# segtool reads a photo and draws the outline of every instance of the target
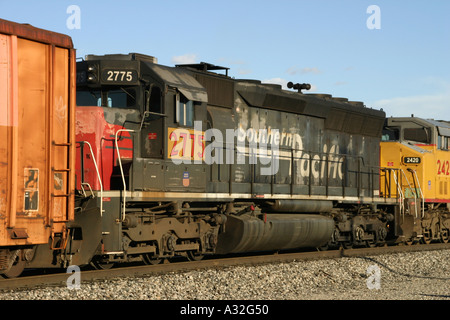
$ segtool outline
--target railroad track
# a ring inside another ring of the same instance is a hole
[[[345,257],[354,257],[373,256],[392,253],[426,251],[450,249],[450,244],[441,244],[417,245],[409,246],[405,245],[397,246],[390,246],[371,248],[347,249],[324,251],[314,251],[290,253],[284,253],[268,254],[248,256],[237,256],[222,258],[207,259],[200,261],[168,263],[157,265],[144,265],[115,268],[107,270],[93,270],[81,271],[81,283],[100,280],[124,277],[148,276],[173,272],[182,272],[213,268],[222,268],[241,265],[252,265],[287,262],[326,259],[333,259]],[[4,279],[0,280],[0,290],[19,290],[45,286],[66,286],[71,273],[59,273],[40,275],[24,276],[12,279]]]

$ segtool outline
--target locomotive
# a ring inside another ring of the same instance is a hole
[[[196,261],[206,255],[316,247],[384,244],[392,230],[388,223],[394,220],[396,199],[381,198],[379,190],[379,144],[385,118],[384,112],[367,108],[361,103],[324,95],[305,94],[301,92],[305,85],[291,84],[299,92],[288,92],[279,86],[254,80],[238,80],[228,77],[228,68],[205,63],[169,67],[159,65],[154,57],[132,53],[125,55],[86,56],[85,60],[77,63],[77,84],[76,139],[78,143],[76,177],[80,195],[76,200],[75,222],[68,229],[76,229],[78,244],[63,254],[76,264],[92,263],[96,268],[109,268],[115,263],[139,259],[149,264],[159,263],[164,259],[180,255]]]
[[[38,30],[38,43],[48,45],[48,63],[35,64],[41,73],[54,76],[39,106],[26,105],[26,95],[5,110],[45,108],[41,139],[37,136],[29,145],[43,154],[17,163],[16,128],[25,132],[34,122],[9,121],[0,125],[9,138],[0,147],[1,154],[13,153],[0,162],[0,179],[4,180],[0,205],[0,273],[7,277],[17,276],[25,268],[58,268],[73,265],[91,265],[98,269],[107,269],[118,263],[139,260],[149,265],[177,256],[200,261],[205,255],[313,248],[330,248],[438,241],[448,242],[450,219],[447,196],[450,126],[447,122],[410,118],[387,118],[383,111],[367,108],[364,103],[324,94],[308,94],[309,84],[289,83],[287,91],[278,85],[247,79],[235,79],[228,76],[228,68],[207,63],[166,66],[158,64],[155,57],[136,53],[105,55],[89,55],[75,65],[74,50],[67,38]],[[23,37],[17,24],[4,21],[2,33]],[[21,93],[27,95],[31,83],[19,78]],[[20,172],[19,180],[25,181],[23,187],[12,177]],[[63,48],[68,52],[64,55],[55,54]],[[14,189],[24,197],[13,197]],[[0,53],[11,50],[3,46]],[[28,33],[29,40],[37,33]]]
[[[448,244],[450,229],[450,216],[449,212],[450,204],[448,186],[450,182],[450,122],[412,117],[393,117],[386,119],[386,125],[382,136],[380,164],[383,168],[383,175],[387,178],[382,181],[381,191],[390,197],[395,197],[399,199],[400,218],[402,222],[402,233],[398,236],[408,243],[439,241]]]

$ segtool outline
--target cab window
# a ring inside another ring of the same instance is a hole
[[[405,128],[403,131],[403,136],[404,140],[408,140],[427,144],[431,143],[431,138],[430,129],[428,128],[422,127],[424,128]]]
[[[398,128],[386,127],[383,129],[382,136],[382,141],[398,141],[399,139],[399,130]]]
[[[77,91],[77,95],[76,98],[78,106],[98,106],[114,108],[136,108],[137,103],[136,98],[136,90],[133,88],[118,88],[120,89],[104,90],[83,90]]]
[[[177,94],[176,99],[176,117],[175,122],[182,126],[187,126],[191,127],[193,126],[194,118],[194,105],[193,101],[189,100],[181,94]]]

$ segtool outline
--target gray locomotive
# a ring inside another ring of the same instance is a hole
[[[70,236],[64,250],[52,256],[54,265],[91,264],[98,268],[108,268],[115,263],[142,259],[145,263],[154,264],[175,256],[184,256],[194,260],[201,259],[204,255],[306,248],[319,248],[360,245],[369,246],[385,244],[394,234],[390,222],[394,220],[396,201],[380,196],[380,140],[385,118],[385,112],[366,108],[363,103],[321,94],[306,94],[302,92],[309,85],[288,83],[291,90],[283,90],[279,85],[265,84],[255,80],[240,80],[229,77],[227,68],[205,63],[169,67],[158,64],[154,57],[133,53],[125,55],[87,56],[85,60],[77,63],[77,196],[75,218],[68,226]],[[39,249],[43,259],[35,259],[35,265],[48,260],[44,249]]]

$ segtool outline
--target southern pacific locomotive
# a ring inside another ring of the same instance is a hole
[[[383,245],[389,243],[439,240],[448,242],[450,224],[447,194],[450,128],[448,123],[410,118],[386,119],[383,111],[366,108],[362,103],[324,95],[301,93],[309,85],[289,84],[295,91],[283,90],[280,86],[253,80],[237,80],[229,77],[227,68],[204,63],[170,67],[159,65],[154,57],[134,53],[126,55],[88,56],[76,65],[76,116],[63,117],[65,132],[44,139],[66,157],[58,168],[55,160],[34,173],[50,175],[56,191],[44,193],[53,204],[50,217],[39,211],[43,203],[31,201],[31,191],[42,190],[46,187],[25,188],[34,170],[32,163],[13,170],[26,173],[24,188],[16,181],[26,207],[24,218],[42,218],[41,233],[45,239],[34,239],[25,222],[18,229],[10,223],[14,215],[10,198],[2,196],[0,217],[2,221],[1,268],[6,276],[18,275],[23,267],[43,268],[90,264],[98,268],[109,268],[115,263],[138,260],[153,264],[178,255],[197,260],[208,254],[216,254],[308,248],[328,248]],[[69,72],[65,79],[67,116],[74,109],[70,102],[74,98],[72,56],[68,54],[66,67],[52,66]],[[64,219],[58,217],[57,199],[64,204]],[[0,166],[7,171],[11,158],[7,158]],[[0,129],[14,131],[8,121]],[[17,152],[11,143],[1,149]],[[5,172],[8,184],[14,180]]]

